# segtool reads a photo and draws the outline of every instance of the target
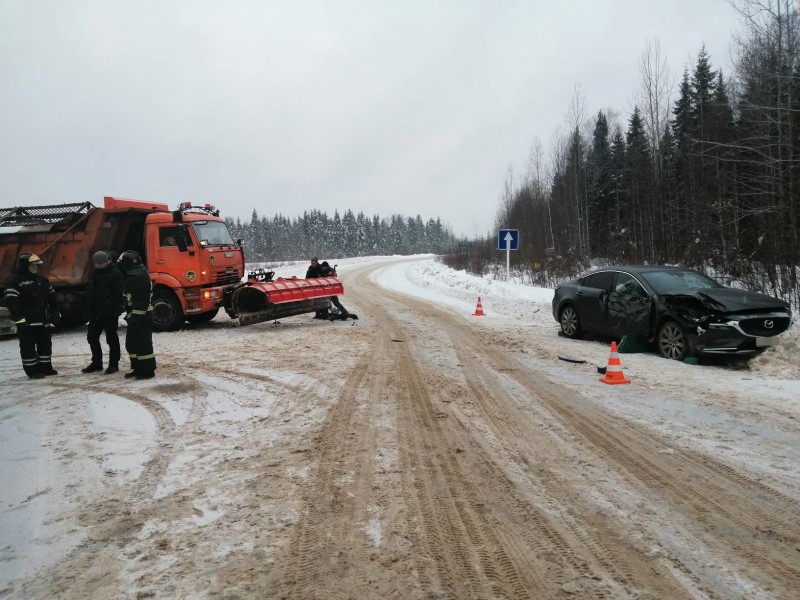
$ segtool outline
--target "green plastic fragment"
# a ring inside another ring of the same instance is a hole
[[[617,348],[619,353],[634,353],[647,352],[649,349],[646,343],[643,342],[639,339],[633,336],[623,335]]]

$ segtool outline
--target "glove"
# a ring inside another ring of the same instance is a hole
[[[44,325],[45,329],[55,329],[55,324],[49,322]]]
[[[27,327],[27,322],[24,318],[22,320],[15,322],[16,327],[18,332],[25,330]]]
[[[58,325],[61,321],[62,317],[61,312],[57,311],[53,313],[53,316],[51,320],[51,325],[53,326]]]
[[[126,322],[128,322],[131,320],[132,314],[129,312],[127,312],[124,317],[123,317]]]

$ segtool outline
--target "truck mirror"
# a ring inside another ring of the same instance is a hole
[[[243,240],[240,238],[236,240],[236,246],[241,247],[243,246]]]
[[[188,234],[185,226],[181,225],[182,226],[178,226],[176,236],[176,243],[178,248],[180,252],[186,252],[188,244]]]

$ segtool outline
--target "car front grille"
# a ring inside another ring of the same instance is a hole
[[[215,273],[215,278],[214,283],[220,285],[228,285],[233,284],[239,282],[240,278],[235,268],[227,268],[225,269],[218,269]]]
[[[750,317],[739,320],[739,325],[742,331],[748,335],[767,337],[777,335],[786,331],[790,324],[790,317]],[[773,324],[770,328],[769,323]]]

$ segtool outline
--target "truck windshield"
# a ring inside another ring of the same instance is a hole
[[[194,228],[198,240],[206,240],[209,246],[216,245],[234,245],[233,240],[226,226],[223,222],[215,221],[197,221],[192,224]]]

